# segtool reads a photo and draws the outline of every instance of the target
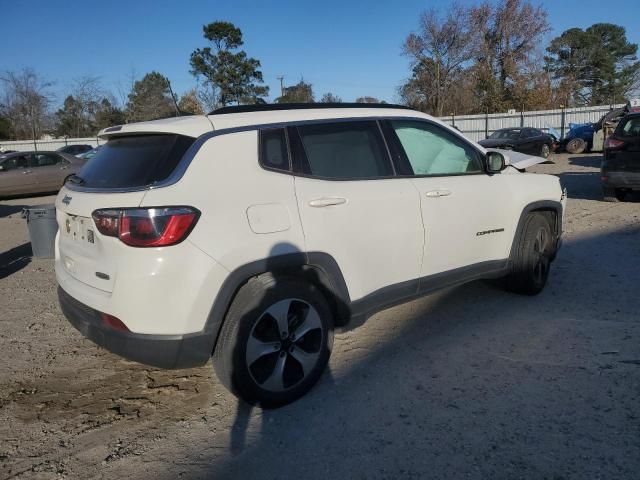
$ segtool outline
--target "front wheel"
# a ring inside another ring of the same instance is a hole
[[[239,290],[226,316],[214,354],[213,361],[217,376],[228,389],[249,403],[258,403],[267,408],[280,406],[292,402],[310,390],[320,377],[329,360],[333,338],[333,317],[324,296],[311,284],[298,280],[265,275],[251,280]]]
[[[533,213],[526,218],[523,233],[513,259],[513,271],[505,280],[507,289],[513,292],[529,295],[535,295],[542,291],[546,284],[555,247],[551,227],[548,220],[543,214]]]

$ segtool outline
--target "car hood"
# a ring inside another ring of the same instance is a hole
[[[485,139],[478,142],[482,147],[488,148],[493,148],[506,145],[514,145],[518,142],[516,139]]]
[[[514,150],[505,150],[493,148],[490,150],[496,151],[502,154],[505,158],[505,162],[507,165],[511,165],[519,169],[524,169],[534,165],[542,163],[548,160],[547,159],[540,157],[513,151]]]

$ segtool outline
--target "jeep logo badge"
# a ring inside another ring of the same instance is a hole
[[[68,206],[69,205],[71,200],[72,200],[72,197],[65,195],[63,199],[62,198],[62,203]]]

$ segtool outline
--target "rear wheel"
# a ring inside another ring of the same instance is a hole
[[[541,157],[546,159],[550,155],[550,151],[551,151],[550,147],[548,144],[544,144],[541,146],[540,155]]]
[[[251,280],[239,290],[227,314],[215,351],[213,361],[216,374],[224,385],[235,394],[249,403],[258,403],[265,407],[276,407],[292,402],[306,393],[317,382],[325,368],[329,358],[333,339],[333,320],[331,311],[323,295],[311,284],[289,278],[283,279],[269,275],[265,275]]]
[[[623,189],[619,188],[615,188],[603,187],[603,197],[604,201],[611,202],[621,202],[625,200],[627,192]]]
[[[533,213],[526,218],[523,233],[513,259],[513,271],[505,280],[507,289],[513,292],[530,295],[538,294],[546,284],[555,247],[551,227],[547,218],[542,213]]]
[[[587,147],[587,143],[583,139],[579,138],[574,138],[567,143],[565,147],[566,151],[571,154],[580,154],[585,151]]]

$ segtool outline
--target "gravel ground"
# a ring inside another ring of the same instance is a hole
[[[0,478],[186,478],[335,478],[368,479],[468,478],[631,479],[640,476],[640,316],[637,309],[640,275],[640,198],[617,204],[601,202],[598,171],[599,157],[555,155],[553,165],[539,165],[535,171],[558,174],[569,190],[564,247],[554,264],[547,289],[537,297],[515,296],[485,282],[475,282],[378,313],[357,329],[337,333],[331,364],[318,386],[300,401],[278,410],[263,411],[238,402],[217,383],[211,366],[181,371],[160,371],[120,359],[88,342],[65,321],[57,305],[52,261],[32,258],[26,228],[19,215],[22,206],[51,202],[54,196],[0,201],[0,418]]]

